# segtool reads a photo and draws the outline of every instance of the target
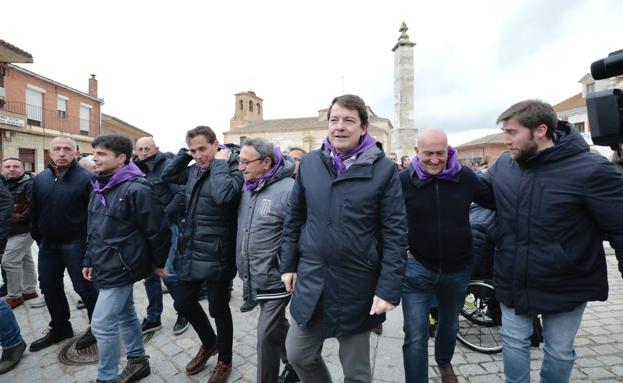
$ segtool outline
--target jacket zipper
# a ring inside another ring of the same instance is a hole
[[[439,182],[435,181],[436,200],[437,214],[437,237],[439,253],[439,267],[438,271],[440,275],[442,271],[442,252],[441,245],[442,247],[441,234],[441,219],[440,204],[439,187],[438,189]]]
[[[133,270],[127,265],[127,264],[123,258],[120,252],[121,251],[116,250],[118,256],[125,268],[126,269],[129,271]]]

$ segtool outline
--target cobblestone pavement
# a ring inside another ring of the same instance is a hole
[[[577,361],[572,376],[573,381],[599,381],[608,382],[623,381],[623,285],[614,256],[608,256],[610,295],[608,302],[595,302],[588,305],[576,342]],[[210,371],[216,362],[214,358],[210,359],[207,368],[199,374],[188,378],[183,371],[186,364],[196,352],[199,345],[195,332],[191,329],[179,336],[172,335],[171,330],[176,318],[170,296],[166,295],[164,299],[163,327],[146,346],[150,359],[152,375],[141,381],[146,383],[169,382],[206,382]],[[85,382],[96,377],[96,366],[67,366],[59,363],[58,354],[61,344],[35,353],[26,352],[21,362],[15,370],[0,376],[0,382]],[[402,310],[398,308],[389,314],[382,336],[371,335],[371,356],[375,382],[404,382],[402,358]],[[229,382],[254,382],[256,365],[255,341],[256,323],[259,307],[248,313],[240,313],[239,308],[241,304],[240,283],[236,279],[231,305],[234,321],[234,368]],[[453,364],[461,382],[484,382],[491,383],[503,381],[501,354],[489,355],[473,352],[458,344]],[[40,335],[47,325],[49,318],[46,307],[33,309],[25,305],[15,310],[25,341],[29,344]],[[87,326],[86,310],[75,310],[77,296],[71,288],[71,281],[66,276],[65,283],[71,309],[71,320],[76,334],[83,332]],[[325,343],[323,354],[335,381],[343,381],[337,350],[337,343],[333,338]],[[143,284],[138,282],[135,286],[135,300],[140,321],[145,314],[146,300]],[[543,353],[541,349],[532,349],[532,378],[537,381]],[[434,360],[429,356],[429,372],[432,381],[439,382]],[[432,343],[429,343],[429,354],[433,354]],[[202,300],[202,304],[207,312],[207,302]]]

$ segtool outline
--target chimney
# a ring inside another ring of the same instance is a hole
[[[98,90],[97,92],[98,85],[97,81],[95,77],[96,76],[95,74],[91,74],[91,78],[90,76],[89,81],[88,93],[90,96],[97,97],[97,96]]]

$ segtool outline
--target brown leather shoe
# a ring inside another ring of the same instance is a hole
[[[38,296],[37,292],[33,292],[31,293],[24,293],[22,296],[23,300],[26,301],[28,300],[37,298]]]
[[[442,383],[458,383],[458,380],[454,372],[451,364],[446,365],[442,367],[443,366],[438,366],[440,372],[441,378]]]
[[[218,361],[216,366],[212,371],[207,383],[225,383],[231,372],[232,367],[231,363],[226,365],[223,361]]]
[[[4,298],[6,303],[10,305],[12,309],[15,309],[20,306],[24,303],[24,301],[23,297],[12,298],[7,296],[7,297]]]
[[[186,369],[186,373],[189,375],[193,375],[199,372],[204,369],[205,365],[209,358],[217,352],[217,348],[216,343],[212,348],[208,349],[202,346],[200,346],[199,350],[195,357],[187,364]]]

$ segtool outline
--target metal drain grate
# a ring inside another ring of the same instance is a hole
[[[98,360],[98,354],[97,345],[93,345],[81,350],[76,350],[75,344],[80,337],[76,337],[63,345],[58,356],[60,363],[71,366],[79,366],[97,364]],[[144,343],[146,344],[152,339],[155,334],[154,331],[143,335]]]

